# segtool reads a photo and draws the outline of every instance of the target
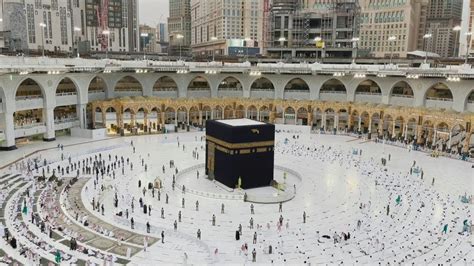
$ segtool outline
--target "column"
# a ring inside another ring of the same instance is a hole
[[[164,128],[165,124],[165,113],[163,110],[161,113],[160,111],[161,117],[161,128]]]
[[[149,129],[148,120],[148,114],[145,110],[144,115],[144,129],[145,133],[148,133],[148,127]]]
[[[5,140],[2,144],[1,142],[0,150],[13,150],[17,148],[16,146],[15,139],[15,133],[14,124],[13,113],[2,113],[4,114],[0,114],[0,120],[1,124],[4,124],[5,126],[3,129],[5,136]]]
[[[324,131],[326,131],[327,123],[327,115],[328,114],[324,113],[322,115],[322,122],[321,127],[322,127]]]
[[[95,129],[96,125],[95,126],[95,122],[96,116],[95,118],[96,114],[96,111],[93,107],[92,112],[92,128]]]
[[[106,113],[103,109],[101,115],[103,127],[105,128],[107,127],[106,124],[107,120],[106,119]],[[117,114],[117,116],[117,127],[119,123],[118,116]]]
[[[190,123],[190,111],[188,111],[187,114],[187,125],[191,124]]]
[[[437,130],[433,129],[434,131],[433,138],[432,147],[434,145],[436,147],[437,134]]]
[[[54,107],[49,107],[43,110],[43,112],[44,120],[46,128],[46,131],[43,136],[43,140],[46,141],[54,141],[55,139],[55,134],[54,115]]]
[[[451,143],[452,135],[452,131],[450,131],[449,134],[449,138],[447,146],[447,149],[451,149]]]
[[[202,117],[203,115],[202,110],[199,110],[199,125],[203,126],[201,125],[203,125],[203,121]]]
[[[334,129],[336,129],[336,133],[338,131],[339,121],[339,114],[335,114],[334,117]]]
[[[260,118],[260,111],[261,110],[257,109],[257,121],[261,121]]]
[[[404,126],[404,140],[406,141],[407,140],[408,130],[408,124],[407,122]]]
[[[285,110],[282,111],[283,124],[286,124]]]
[[[312,112],[308,112],[307,115],[308,119],[307,124],[308,122],[308,126],[310,126],[312,130],[313,120],[313,116]]]
[[[396,130],[395,120],[393,120],[392,123],[392,137],[393,139],[396,135],[395,128]]]
[[[245,109],[244,114],[245,112],[244,116],[245,115],[244,117],[246,118],[250,118],[248,116],[248,109]]]
[[[368,129],[368,133],[371,133],[372,125],[372,116],[369,116],[369,122]]]
[[[214,110],[216,109],[211,109],[211,120],[214,119]]]
[[[379,132],[379,136],[383,136],[381,137],[385,136],[383,134],[384,120],[382,119],[379,120],[378,128]]]
[[[80,128],[84,129],[87,127],[86,114],[86,104],[77,104],[76,107],[76,113],[79,119],[80,124]],[[93,111],[95,111],[94,109]]]
[[[358,119],[358,132],[361,132],[361,124],[362,120],[361,122],[361,117],[359,114]]]
[[[132,112],[130,112],[131,120],[131,126],[134,127],[135,127],[136,121],[135,122],[136,118],[136,115]]]
[[[295,114],[294,122],[296,122],[293,124],[297,125],[297,120],[298,116],[296,111]]]
[[[176,109],[175,114],[175,118],[174,116],[175,120],[175,126],[178,126],[178,112]]]

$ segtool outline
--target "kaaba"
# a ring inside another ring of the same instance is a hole
[[[230,119],[226,120],[206,120],[206,157],[205,170],[207,175],[210,179],[214,179],[231,188],[236,188],[240,180],[240,188],[246,189],[266,186],[270,186],[274,172],[274,149],[275,129],[274,125],[248,119]]]

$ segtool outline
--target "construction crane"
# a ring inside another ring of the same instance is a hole
[[[97,0],[97,4],[96,9],[98,25],[98,40],[101,46],[101,51],[108,50],[109,39],[108,22],[108,20],[109,0]]]

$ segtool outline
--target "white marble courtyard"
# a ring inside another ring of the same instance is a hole
[[[214,264],[252,264],[252,250],[256,250],[256,264],[340,264],[365,265],[412,264],[417,265],[436,264],[473,265],[473,237],[467,233],[461,234],[464,219],[472,220],[472,204],[462,203],[459,196],[474,194],[474,170],[471,163],[445,158],[433,158],[424,153],[350,137],[313,134],[294,139],[292,134],[280,133],[276,135],[275,164],[296,171],[302,179],[287,177],[287,193],[292,193],[296,184],[296,195],[283,204],[281,213],[278,204],[254,204],[255,214],[250,214],[251,203],[242,201],[242,192],[227,190],[205,179],[201,170],[199,179],[194,169],[177,177],[175,190],[172,189],[172,174],[204,163],[205,155],[201,132],[117,138],[91,143],[68,146],[85,140],[61,137],[55,143],[37,143],[21,147],[15,151],[0,154],[0,167],[36,149],[55,147],[59,143],[66,145],[63,152],[55,148],[31,155],[52,162],[50,168],[69,165],[68,158],[74,163],[99,154],[109,164],[115,161],[115,155],[125,157],[124,175],[121,166],[115,170],[115,180],[112,174],[97,178],[99,182],[94,190],[94,175],[83,174],[67,193],[57,196],[59,217],[65,222],[66,232],[58,232],[58,240],[49,239],[28,221],[29,213],[23,216],[27,229],[55,248],[35,250],[39,255],[51,261],[55,259],[50,250],[64,250],[64,266],[77,259],[79,263],[99,263],[110,258],[131,265],[158,265],[163,263]],[[12,196],[4,198],[5,207],[4,222],[21,244],[34,246],[21,229],[13,230],[16,213],[14,206],[22,203],[22,199],[33,201],[47,198],[48,189],[41,189],[38,197],[30,199],[20,194],[32,183],[19,168],[18,163],[0,171],[2,194]],[[78,244],[101,253],[105,257],[80,255],[61,242],[79,234]],[[143,194],[143,188],[158,177],[163,181],[164,187],[160,192],[160,200],[148,190]],[[2,249],[20,263],[27,264],[32,262],[10,248],[2,238]],[[93,199],[104,205],[104,215],[94,210],[90,203]],[[151,206],[151,215],[143,213],[138,201],[141,196],[144,203]],[[424,171],[424,177],[409,171],[414,162]],[[335,234],[339,239],[343,232],[350,233],[350,239],[334,241]],[[92,225],[86,227],[80,222],[86,214]],[[129,218],[115,216],[120,210],[124,213],[128,208]],[[240,240],[234,239],[240,223],[242,234]],[[23,183],[14,185],[7,179],[19,174],[14,181]],[[113,207],[115,192],[119,200],[118,208]],[[281,214],[283,218],[283,227],[276,226]],[[283,172],[278,170],[275,177],[281,181]],[[39,210],[40,215],[47,216],[49,210]],[[174,160],[176,168],[170,168],[169,160]],[[382,158],[389,160],[384,168],[381,163]],[[151,228],[150,234],[145,230],[147,221]],[[264,197],[270,197],[275,193],[266,191]],[[149,245],[144,251],[145,234]],[[133,231],[130,224],[131,216],[135,224]],[[443,227],[447,223],[447,233],[442,233]],[[251,230],[249,222],[252,217],[254,226]],[[241,249],[245,242],[248,246],[247,251]],[[193,150],[199,154],[199,160],[193,155]],[[216,218],[214,227],[211,220],[214,214]],[[201,239],[197,239],[198,228],[201,232]],[[132,196],[135,209],[131,211]],[[186,192],[182,193],[182,185],[186,186]],[[125,162],[128,157],[133,167]],[[303,224],[303,212],[307,214]],[[143,186],[137,187],[140,179]],[[166,193],[170,202],[165,202]],[[200,207],[196,211],[196,200]],[[400,195],[400,203],[395,202]],[[162,244],[162,231],[165,237]],[[268,252],[271,244],[272,254]],[[225,207],[221,214],[222,203]]]

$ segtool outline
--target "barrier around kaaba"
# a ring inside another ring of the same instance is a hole
[[[231,119],[227,120],[206,120],[206,163],[205,167],[207,176],[218,181],[227,186],[233,188],[239,187],[245,189],[267,186],[269,186],[273,179],[274,171],[274,149],[275,129],[274,125],[248,119]]]

